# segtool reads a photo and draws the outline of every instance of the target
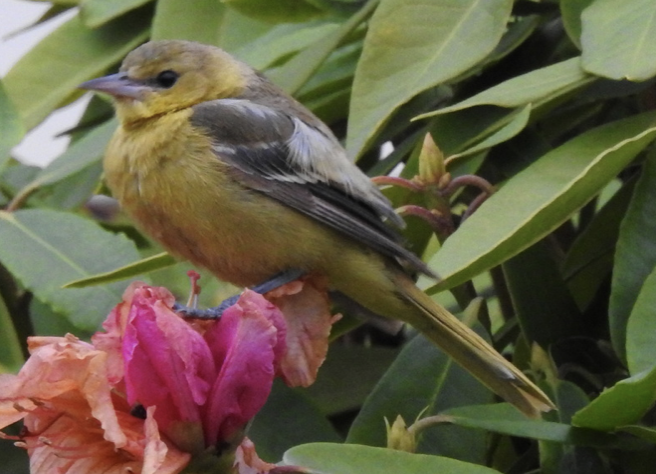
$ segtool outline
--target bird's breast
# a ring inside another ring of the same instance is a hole
[[[318,250],[316,235],[322,232],[312,232],[317,224],[283,205],[243,186],[230,178],[229,166],[213,153],[211,139],[199,131],[192,128],[188,120],[189,114],[179,112],[156,120],[137,130],[120,128],[110,142],[104,163],[107,184],[124,209],[144,231],[172,253],[209,269],[219,278],[240,285],[256,284],[291,266],[301,268],[314,268],[324,256]]]

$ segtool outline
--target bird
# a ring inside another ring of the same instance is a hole
[[[327,280],[331,291],[373,314],[409,323],[494,392],[533,418],[555,407],[543,391],[483,339],[417,287],[411,275],[420,272],[434,274],[418,257],[405,248],[397,228],[404,222],[374,183],[354,164],[327,125],[263,75],[218,47],[182,40],[145,42],[127,55],[117,73],[87,81],[78,87],[111,95],[119,125],[107,147],[103,161],[105,181],[114,196],[137,225],[172,254],[211,271],[219,279],[243,287],[257,285],[287,271],[320,275]]]

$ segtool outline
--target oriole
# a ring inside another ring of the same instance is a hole
[[[373,313],[410,323],[495,392],[531,417],[554,406],[546,395],[484,340],[415,286],[403,267],[430,273],[422,261],[403,247],[396,232],[385,223],[403,224],[385,197],[349,159],[330,129],[307,109],[253,69],[216,47],[183,41],[159,41],[144,44],[127,55],[118,73],[86,82],[79,87],[111,94],[120,124],[107,149],[104,164],[106,182],[127,213],[170,252],[212,271],[218,278],[243,287],[258,284],[285,270],[299,270],[326,276],[332,289]]]

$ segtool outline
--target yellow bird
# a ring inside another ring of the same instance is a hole
[[[86,82],[79,87],[112,95],[120,125],[109,144],[104,161],[106,182],[127,213],[149,234],[171,252],[209,270],[219,278],[239,286],[257,285],[284,271],[296,270],[327,276],[331,289],[371,312],[411,324],[496,393],[531,417],[554,407],[548,397],[524,375],[471,330],[415,286],[403,267],[429,273],[429,269],[400,243],[399,237],[384,221],[402,226],[402,221],[373,183],[351,162],[330,129],[302,105],[258,73],[217,47],[182,41],[159,41],[144,44],[127,55],[118,73]]]

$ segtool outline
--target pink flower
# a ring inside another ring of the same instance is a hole
[[[174,299],[166,290],[135,283],[126,292],[123,304],[117,306],[104,324],[107,333],[98,333],[93,338],[94,345],[103,348],[115,358],[121,357],[122,363],[112,364],[122,368],[127,400],[130,405],[140,404],[145,407],[156,406],[155,418],[161,431],[186,452],[197,453],[220,442],[231,442],[234,435],[240,440],[239,432],[264,404],[270,392],[278,362],[285,351],[285,323],[279,310],[257,293],[246,290],[235,305],[227,309],[219,320],[194,328],[172,310]]]
[[[17,376],[0,376],[0,428],[23,418],[26,430],[19,440],[29,453],[33,472],[109,472],[178,473],[192,457],[212,455],[223,466],[233,462],[239,474],[266,473],[275,467],[258,459],[251,442],[244,435],[245,427],[265,403],[276,375],[281,375],[290,385],[307,385],[313,381],[326,353],[330,326],[334,319],[330,314],[325,289],[314,280],[292,282],[266,296],[282,308],[283,312],[261,295],[246,289],[236,304],[226,310],[219,320],[189,323],[173,311],[174,298],[166,289],[135,283],[125,291],[122,302],[114,308],[103,325],[105,332],[95,333],[91,345],[73,338],[30,338],[31,357]]]
[[[107,354],[69,335],[65,337],[34,337],[29,339],[30,357],[18,375],[0,375],[0,428],[22,419],[25,426],[19,444],[28,450],[31,472],[71,474],[92,472],[119,473],[132,472],[146,474],[158,474],[177,473],[189,462],[190,455],[181,451],[160,435],[153,417],[154,407],[147,410],[145,420],[133,417],[125,400],[115,394],[107,372]]]
[[[316,378],[318,370],[325,359],[329,344],[329,338],[332,325],[342,317],[338,314],[333,316],[330,312],[330,302],[328,296],[326,279],[314,276],[307,276],[282,286],[264,295],[270,301],[283,313],[287,326],[286,340],[287,352],[280,362],[280,375],[289,386],[301,386],[306,387],[312,384]]]

